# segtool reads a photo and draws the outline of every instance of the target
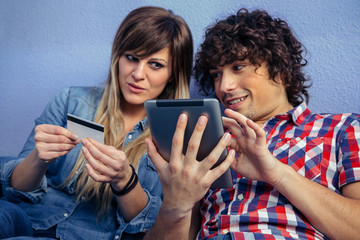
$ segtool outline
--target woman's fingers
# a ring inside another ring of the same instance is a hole
[[[103,164],[99,161],[95,159],[89,150],[85,147],[83,147],[82,149],[83,155],[84,153],[85,158],[90,166],[98,173],[103,175],[104,173],[108,171],[108,167]]]
[[[36,153],[40,159],[50,160],[55,159],[66,154],[79,143],[79,140],[75,134],[68,130],[62,127],[53,125],[43,124],[35,127],[35,135],[34,137]]]
[[[121,169],[119,169],[119,164],[121,164],[126,158],[126,157],[125,153],[117,149],[112,146],[107,146],[109,145],[102,144],[93,139],[89,138],[86,138],[81,141],[84,147],[86,147],[89,152],[90,152],[94,159],[101,162],[104,165],[114,169],[117,170],[121,171]]]
[[[82,140],[83,143],[85,141],[90,143],[90,145],[94,146],[96,150],[100,153],[104,154],[110,158],[111,159],[123,158],[126,156],[119,152],[119,150],[112,146],[106,145],[99,142],[94,139],[90,138],[87,138]]]
[[[41,141],[52,143],[60,142],[63,143],[76,143],[76,144],[80,142],[77,135],[72,132],[71,131],[60,126],[51,125],[47,124],[43,124],[35,127],[35,137],[38,137],[38,140]]]
[[[82,150],[86,159],[90,165],[98,174],[105,175],[113,179],[122,179],[126,174],[129,166],[125,153],[110,146],[104,145],[95,141],[95,140],[87,138],[82,140],[84,146]],[[107,155],[106,153],[110,154],[111,156]]]
[[[109,182],[118,189],[122,189],[129,180],[131,176],[132,171],[126,156],[124,152],[115,148],[111,146],[105,145],[94,140],[94,139],[87,138],[82,140],[84,146],[82,150],[86,159],[88,163],[86,167],[88,171],[90,177],[94,180],[98,182]]]
[[[75,145],[80,142],[78,141],[74,141],[63,135],[55,135],[42,132],[40,133],[35,133],[35,134],[34,138],[35,142],[54,143],[66,143]]]
[[[98,174],[100,173],[96,171],[90,164],[86,164],[85,166],[87,170],[89,175],[94,181],[99,182],[110,182],[111,180],[111,178],[105,175]]]
[[[72,144],[64,143],[57,144],[59,143],[45,143],[41,142],[36,144],[36,149],[40,158],[49,158],[57,157],[63,155],[63,153],[67,153],[68,152],[76,145]]]

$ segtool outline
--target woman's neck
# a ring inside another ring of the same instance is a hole
[[[135,105],[137,106],[131,105],[133,106],[128,106],[123,109],[122,112],[124,118],[125,130],[126,134],[131,131],[132,131],[133,127],[146,116],[146,112],[144,106],[145,105]]]

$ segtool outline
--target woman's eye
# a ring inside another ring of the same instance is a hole
[[[132,55],[130,54],[125,54],[125,56],[128,60],[132,62],[136,62],[138,59]]]
[[[157,62],[150,62],[150,64],[153,68],[158,69],[162,68],[163,66],[163,65]]]

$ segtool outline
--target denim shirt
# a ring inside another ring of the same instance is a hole
[[[133,219],[126,223],[118,207],[115,198],[110,211],[101,218],[97,219],[96,203],[89,201],[77,201],[76,188],[73,180],[80,174],[79,170],[67,186],[60,186],[65,180],[74,166],[81,148],[81,143],[68,153],[49,165],[47,172],[39,188],[31,192],[17,191],[10,186],[10,177],[14,169],[34,148],[34,129],[33,129],[18,157],[4,157],[1,161],[0,176],[5,199],[15,203],[29,215],[34,229],[41,230],[57,225],[57,237],[64,239],[120,239],[124,232],[131,234],[148,231],[154,223],[160,207],[162,198],[162,188],[154,165],[146,154],[141,158],[137,172],[140,183],[147,195],[148,202],[144,209]],[[67,127],[67,112],[89,120],[93,120],[103,92],[102,88],[80,87],[65,88],[51,100],[39,118],[35,119],[35,125],[44,124],[52,124]],[[147,124],[146,118],[134,126],[132,131],[127,134],[124,145],[137,138],[144,130]]]

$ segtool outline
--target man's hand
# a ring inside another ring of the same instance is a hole
[[[184,134],[187,123],[187,118],[186,114],[181,114],[179,118],[172,142],[172,147],[170,161],[168,162],[163,159],[157,151],[155,145],[150,139],[146,139],[148,154],[157,169],[162,184],[163,192],[163,202],[155,224],[151,230],[146,234],[145,239],[193,239],[198,231],[198,224],[191,224],[191,220],[198,220],[199,211],[192,212],[193,207],[206,193],[213,182],[225,172],[230,166],[234,159],[235,151],[231,149],[226,159],[218,166],[213,169],[211,169],[229,143],[231,138],[230,134],[226,133],[209,155],[199,163],[196,158],[202,136],[206,126],[207,119],[204,115],[199,118],[188,144],[187,150],[185,156],[183,153]]]
[[[193,207],[206,193],[213,182],[227,170],[234,158],[234,151],[230,150],[226,159],[222,164],[215,168],[211,169],[223,152],[230,140],[230,134],[226,133],[213,150],[204,160],[200,162],[195,159],[197,155],[201,139],[207,123],[207,119],[204,115],[199,118],[192,135],[189,141],[187,150],[185,155],[183,155],[183,148],[184,134],[187,123],[187,118],[186,114],[181,114],[178,121],[176,130],[173,137],[170,161],[168,162],[163,159],[157,151],[155,146],[150,139],[146,139],[149,156],[153,162],[159,174],[163,189],[164,196],[163,205],[170,210],[176,210],[175,213],[180,217],[185,214],[190,213]]]
[[[223,124],[233,134],[234,138],[229,146],[236,151],[237,156],[231,167],[241,175],[249,179],[264,181],[274,186],[279,182],[282,176],[282,170],[283,164],[276,159],[269,151],[266,144],[266,135],[263,129],[251,120],[239,113],[226,108],[225,113],[229,118],[223,118]]]

